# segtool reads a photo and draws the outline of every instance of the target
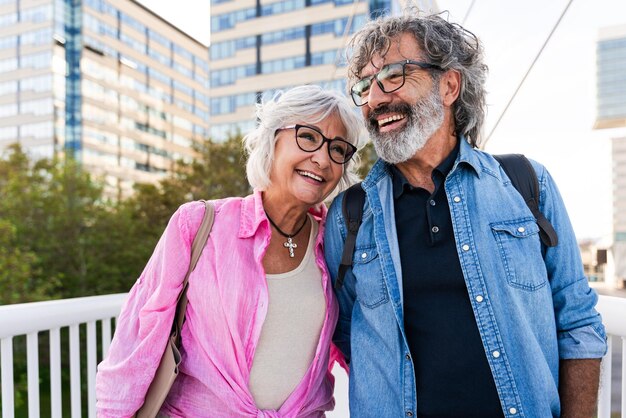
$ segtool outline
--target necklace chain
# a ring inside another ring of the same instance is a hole
[[[302,224],[293,234],[288,234],[282,231],[265,211],[266,216],[272,226],[283,236],[287,238],[287,242],[284,242],[283,246],[288,249],[291,258],[295,257],[294,249],[297,248],[297,244],[293,242],[293,238],[300,233],[302,229],[303,229],[307,222],[308,216],[305,216],[304,222]]]

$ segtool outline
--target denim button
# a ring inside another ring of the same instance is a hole
[[[361,254],[361,258],[364,259],[368,258],[367,257],[367,253],[365,252]]]
[[[476,296],[475,300],[480,303],[481,302],[484,300],[483,296],[479,295],[477,296]]]
[[[524,227],[520,227],[516,230],[519,230],[517,231],[521,233],[525,232],[525,228]]]
[[[462,248],[464,251],[468,251],[470,249],[469,245],[466,244],[462,246]]]
[[[499,358],[500,356],[500,352],[496,350],[495,352],[494,350],[492,354],[494,358]]]
[[[513,407],[509,409],[510,414],[515,415],[517,412],[516,408]]]
[[[411,358],[410,354],[406,354],[405,357],[405,358],[407,361],[411,360]]]
[[[407,411],[406,414],[406,416],[410,417],[414,416],[413,415],[412,411]]]
[[[461,200],[462,199],[458,196],[455,196],[453,199],[453,200],[455,203],[459,203]]]

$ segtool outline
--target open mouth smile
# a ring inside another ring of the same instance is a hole
[[[405,118],[405,116],[400,114],[396,114],[388,117],[382,118],[377,121],[378,123],[378,128],[387,126],[396,121],[397,121],[401,120]]]
[[[300,170],[296,170],[301,176],[310,178],[320,183],[325,181],[325,179],[324,178],[320,176],[315,174],[308,171]]]

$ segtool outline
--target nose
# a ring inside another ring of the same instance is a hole
[[[390,102],[390,95],[382,90],[375,80],[370,87],[368,94],[368,102],[366,106],[373,110],[382,105]]]
[[[322,147],[312,153],[311,157],[311,161],[318,165],[322,169],[329,167],[332,162],[330,159],[329,150],[328,148],[330,145],[327,141]]]

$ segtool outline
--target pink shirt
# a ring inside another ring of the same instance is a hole
[[[268,293],[262,261],[270,239],[270,227],[263,209],[260,192],[245,198],[232,198],[215,201],[215,222],[205,248],[194,271],[189,277],[188,304],[182,332],[182,361],[180,372],[161,411],[169,417],[246,417],[269,418],[321,417],[334,407],[334,380],[330,372],[333,361],[339,359],[339,351],[330,343],[338,315],[338,309],[323,256],[322,242],[326,209],[323,205],[310,211],[321,224],[315,243],[315,259],[322,272],[323,287],[326,298],[326,315],[314,359],[305,376],[279,410],[258,410],[248,387],[250,371],[268,305]],[[140,407],[165,347],[173,319],[177,297],[190,261],[191,244],[204,214],[204,203],[192,202],[183,205],[175,212],[142,274],[133,287],[118,319],[116,331],[107,356],[99,366],[96,383],[98,417],[130,417]]]

